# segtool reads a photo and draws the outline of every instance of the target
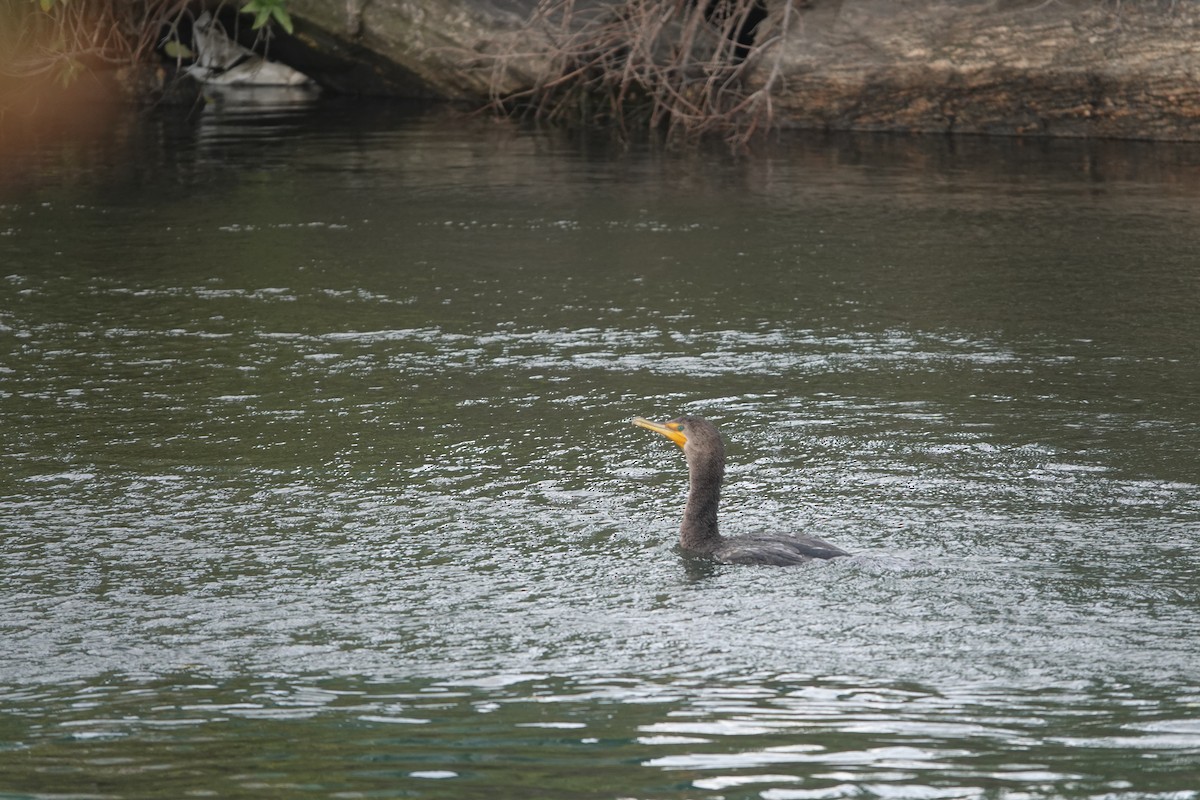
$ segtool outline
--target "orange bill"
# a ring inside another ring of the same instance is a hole
[[[662,423],[656,423],[641,417],[636,417],[631,421],[636,425],[657,432],[673,441],[682,448],[687,444],[687,437],[682,431],[682,424],[672,422]]]

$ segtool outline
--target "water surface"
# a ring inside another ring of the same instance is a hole
[[[438,113],[325,104],[309,109],[216,107],[189,117],[171,110],[116,125],[101,138],[52,137],[0,159],[0,412],[5,470],[0,530],[0,797],[298,796],[697,798],[1194,798],[1200,795],[1200,458],[1200,147],[1170,145],[856,136],[787,138],[747,157],[612,146]],[[730,466],[721,523],[730,534],[782,527],[819,533],[858,556],[795,570],[723,566],[685,560],[673,543],[687,478],[678,448],[628,422],[685,412],[707,415],[727,434]]]

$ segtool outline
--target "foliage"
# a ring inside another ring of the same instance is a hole
[[[86,69],[104,65],[123,66],[151,60],[159,47],[170,58],[182,59],[193,57],[191,50],[180,41],[179,26],[198,4],[196,0],[0,0],[0,74],[20,77],[51,76],[57,82],[67,85]],[[260,29],[273,21],[290,34],[293,30],[293,23],[285,7],[287,0],[249,0],[239,10],[255,16],[253,28]]]
[[[125,65],[148,60],[158,44],[162,28],[185,13],[192,0],[15,0],[0,0],[0,24],[5,30],[0,36],[0,72],[23,77],[52,75],[57,82],[67,84],[87,68],[105,65]]]
[[[243,13],[256,15],[252,28],[256,30],[260,29],[273,18],[289,34],[294,32],[293,24],[285,6],[286,0],[250,0],[239,10]]]

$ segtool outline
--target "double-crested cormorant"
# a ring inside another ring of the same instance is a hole
[[[692,416],[682,416],[663,423],[655,423],[640,417],[633,418],[634,424],[662,434],[683,448],[689,471],[689,490],[680,530],[680,548],[689,553],[706,556],[722,562],[744,564],[792,565],[805,563],[814,559],[829,559],[850,554],[819,538],[804,534],[756,534],[734,537],[724,537],[719,533],[717,516],[720,490],[724,475],[725,462],[723,441],[716,427],[703,418]]]

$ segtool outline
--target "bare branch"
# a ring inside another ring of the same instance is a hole
[[[771,94],[781,80],[780,50],[791,24],[792,0],[783,0],[779,31],[763,42],[754,39],[755,27],[766,15],[765,0],[620,0],[578,8],[574,0],[541,0],[527,24],[549,43],[541,52],[508,52],[495,55],[490,64],[492,109],[557,122],[575,119],[587,124],[606,123],[623,133],[640,129],[663,130],[670,136],[689,138],[715,133],[740,147],[773,125]],[[551,65],[526,89],[505,93],[499,88],[512,65],[522,58],[542,61]],[[753,91],[747,88],[747,76],[761,68],[768,49],[776,52],[765,83]]]

